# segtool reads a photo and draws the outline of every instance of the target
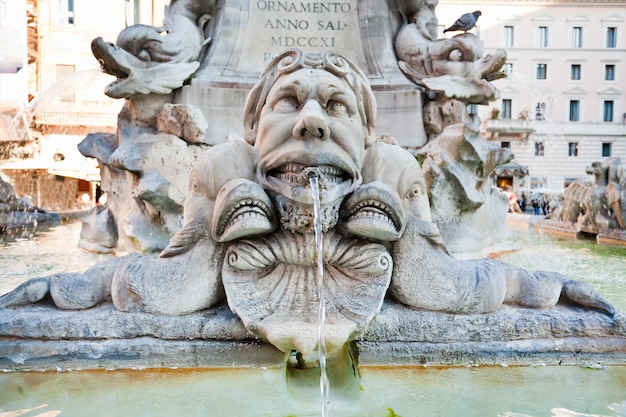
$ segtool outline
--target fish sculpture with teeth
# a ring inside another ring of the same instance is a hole
[[[307,360],[319,351],[317,332],[319,299],[316,261],[322,257],[326,298],[326,351],[330,358],[347,342],[356,339],[380,310],[388,293],[395,301],[411,307],[453,313],[490,313],[506,302],[533,308],[551,308],[561,299],[614,316],[618,310],[587,285],[550,272],[533,273],[490,259],[461,261],[450,256],[433,221],[424,176],[415,155],[397,145],[376,139],[374,131],[376,102],[366,76],[352,61],[334,52],[319,54],[290,49],[273,58],[249,94],[244,111],[245,139],[229,141],[206,150],[191,173],[184,209],[184,224],[157,259],[135,254],[98,264],[83,274],[67,274],[28,281],[0,298],[0,307],[32,303],[49,295],[60,308],[88,308],[110,297],[117,310],[167,315],[180,315],[209,308],[225,301],[252,333],[287,353],[296,350]],[[318,177],[323,234],[323,253],[317,255],[314,231],[315,204],[310,177]]]

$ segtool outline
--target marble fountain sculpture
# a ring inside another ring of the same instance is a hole
[[[195,366],[208,364],[259,363],[296,354],[301,365],[317,367],[319,295],[315,262],[321,257],[324,275],[326,352],[332,361],[351,343],[367,363],[520,361],[531,356],[557,361],[585,356],[618,361],[626,350],[626,325],[623,314],[589,285],[556,273],[528,271],[493,259],[466,259],[461,249],[501,238],[507,200],[489,185],[490,172],[513,157],[509,151],[482,141],[465,104],[488,102],[498,95],[490,81],[498,77],[506,55],[503,51],[484,57],[481,42],[469,32],[442,40],[436,39],[437,22],[432,2],[407,2],[395,12],[385,1],[342,2],[344,25],[359,25],[358,13],[403,17],[400,21],[383,20],[386,36],[368,41],[381,43],[378,53],[389,54],[388,39],[395,39],[395,66],[386,65],[390,56],[379,57],[382,80],[361,69],[363,47],[352,53],[281,48],[269,58],[243,104],[243,132],[212,140],[210,118],[191,102],[206,87],[204,94],[240,96],[241,84],[234,81],[219,53],[231,39],[219,35],[233,30],[232,5],[215,9],[212,1],[173,1],[166,17],[167,36],[155,37],[159,29],[139,26],[125,29],[115,45],[98,38],[91,45],[104,70],[119,78],[106,89],[108,96],[126,98],[117,135],[89,135],[79,147],[84,154],[97,157],[122,240],[131,253],[98,264],[81,273],[67,273],[33,279],[0,297],[0,361],[22,367],[46,367],[59,358],[81,366],[145,364],[152,366]],[[394,133],[375,131],[378,117],[389,127],[399,115],[376,104],[405,103],[398,113],[417,111],[411,123]],[[324,251],[316,253],[312,177],[319,182]],[[218,64],[223,78],[207,84]],[[249,5],[258,14],[272,1]],[[248,62],[241,63],[240,74],[249,74]]]
[[[52,225],[60,221],[60,216],[55,213],[49,213],[42,209],[33,205],[28,199],[18,198],[15,193],[13,186],[0,177],[0,232],[8,235],[15,234],[19,235],[22,230],[31,228],[41,224],[41,226]]]
[[[598,243],[607,243],[617,245],[626,245],[626,164],[618,157],[613,157],[601,162],[597,161],[588,166],[586,170],[590,177],[577,180],[568,186],[563,195],[564,203],[534,226],[544,231],[575,237],[581,234],[588,236],[594,236]]]

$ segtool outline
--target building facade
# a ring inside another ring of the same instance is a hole
[[[35,206],[54,211],[65,211],[85,208],[85,194],[92,205],[95,201],[99,174],[96,160],[82,156],[76,147],[89,132],[116,132],[117,118],[124,101],[111,99],[104,94],[104,87],[116,78],[103,73],[91,51],[91,43],[97,36],[114,43],[122,28],[139,23],[156,26],[163,25],[166,0],[120,0],[101,2],[86,0],[0,0],[0,80],[0,112],[2,124],[0,128],[0,174],[12,184],[18,196],[30,199]]]
[[[483,13],[473,31],[485,44],[485,54],[502,48],[507,51],[506,78],[493,82],[500,92],[500,99],[487,106],[478,106],[477,113],[483,122],[481,128],[484,138],[511,149],[515,156],[514,163],[523,167],[529,173],[524,176],[500,177],[497,185],[512,184],[518,194],[530,195],[531,190],[541,189],[557,193],[576,179],[586,177],[586,167],[595,162],[618,156],[626,163],[626,2],[622,0],[591,1],[573,0],[536,0],[520,1],[498,0],[486,2],[453,1],[447,0],[439,3],[436,10],[441,30],[454,22],[461,13],[479,10]],[[446,33],[449,38],[457,33]]]

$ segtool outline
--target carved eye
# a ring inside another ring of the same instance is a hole
[[[199,190],[198,178],[194,175],[192,175],[192,177],[190,179],[190,187],[192,191],[198,192]]]
[[[327,104],[327,111],[330,113],[339,115],[340,114],[347,114],[347,108],[345,104],[339,101],[335,100],[330,100]]]
[[[419,184],[414,184],[405,195],[405,199],[411,199],[419,196],[420,194],[420,188]]]
[[[462,51],[458,49],[451,50],[448,57],[449,61],[456,61],[454,62],[462,61],[464,60]]]
[[[299,109],[299,104],[297,98],[293,96],[285,96],[276,101],[273,107],[274,111],[285,113],[296,111]]]

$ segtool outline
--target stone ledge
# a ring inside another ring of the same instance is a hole
[[[48,340],[0,339],[0,368],[6,370],[52,370],[103,369],[172,368],[279,366],[285,361],[284,354],[272,346],[255,340],[239,341],[192,340],[166,340],[148,337],[127,339],[79,340]]]
[[[493,313],[481,314],[452,314],[420,310],[393,303],[385,303],[381,311],[371,322],[361,338],[365,341],[383,342],[387,341],[443,343],[468,342],[485,342],[527,340],[551,338],[580,337],[598,338],[605,337],[626,337],[626,317],[622,314],[615,319],[599,312],[569,305],[559,304],[554,309],[534,309],[505,305]]]
[[[44,303],[36,305],[0,310],[0,367],[10,370],[37,369],[107,369],[149,367],[218,367],[281,366],[285,355],[273,347],[257,340],[225,305],[213,309],[178,317],[157,316],[141,313],[124,313],[116,311],[111,304],[104,304],[88,310],[65,311]],[[626,320],[622,314],[616,320],[598,312],[562,305],[550,310],[535,310],[504,305],[499,311],[488,314],[455,315],[413,309],[386,301],[380,313],[370,324],[356,343],[361,365],[402,365],[423,363],[431,365],[504,364],[521,364],[525,365],[594,362],[609,364],[626,362]]]
[[[104,303],[92,308],[83,310],[61,310],[48,303],[39,303],[31,306],[23,306],[14,308],[0,309],[0,336],[17,337],[21,339],[46,339],[53,340],[76,339],[126,339],[147,336],[168,340],[189,340],[194,339],[223,341],[253,339],[256,337],[246,329],[238,318],[224,305],[211,309],[182,316],[160,316],[144,313],[125,313],[116,310],[111,303]]]
[[[572,364],[589,364],[622,365],[626,364],[626,338],[610,338],[567,338],[523,340],[504,342],[471,342],[449,343],[405,342],[369,342],[363,341],[358,343],[359,363],[370,365],[393,365],[398,366],[414,364],[437,365],[528,365],[534,366]]]
[[[183,368],[254,367],[281,367],[285,360],[285,355],[272,346],[254,340],[233,342],[206,340],[173,341],[144,337],[132,339],[42,341],[38,340],[0,340],[0,368],[6,371],[102,369]],[[448,343],[406,342],[378,342],[356,341],[360,366],[403,366],[410,365],[443,366],[495,365],[506,366],[513,365],[536,366],[570,364],[587,365],[626,365],[626,338],[561,338],[499,342],[470,342]]]

